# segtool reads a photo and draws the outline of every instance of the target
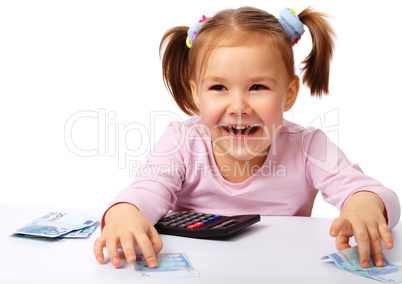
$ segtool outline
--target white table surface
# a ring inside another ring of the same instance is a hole
[[[332,263],[324,263],[319,260],[322,256],[336,251],[334,240],[328,233],[332,220],[321,218],[293,217],[262,217],[261,221],[244,230],[243,232],[228,240],[202,240],[162,235],[164,246],[162,252],[169,253],[186,252],[195,268],[200,274],[199,278],[171,279],[139,278],[132,264],[123,261],[119,267],[113,267],[107,258],[104,264],[98,264],[93,256],[92,249],[94,241],[100,234],[99,227],[89,239],[73,239],[58,243],[11,237],[13,231],[53,208],[27,207],[0,205],[0,283],[136,283],[308,283],[379,283],[379,282],[351,274],[340,270]],[[402,226],[400,222],[393,230],[395,248],[384,252],[390,262],[402,265]]]

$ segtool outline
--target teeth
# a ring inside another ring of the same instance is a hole
[[[240,136],[244,136],[249,135],[257,131],[258,127],[259,126],[228,126],[230,125],[226,126],[227,130],[227,131],[233,135]]]
[[[243,130],[251,126],[230,126],[228,127],[240,130]]]

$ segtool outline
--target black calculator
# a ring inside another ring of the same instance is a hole
[[[155,227],[160,234],[165,234],[172,235],[195,238],[212,238],[229,236],[236,232],[257,222],[260,221],[260,214],[250,215],[224,216],[219,215],[191,212],[179,212],[167,216],[158,221]]]

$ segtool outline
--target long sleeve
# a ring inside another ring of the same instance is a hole
[[[303,140],[303,152],[305,159],[306,180],[309,185],[321,192],[324,200],[341,210],[344,204],[351,195],[360,191],[368,191],[376,193],[383,200],[388,216],[388,224],[391,229],[398,223],[401,213],[400,204],[397,195],[391,190],[385,187],[375,179],[364,174],[360,167],[356,164],[350,162],[342,151],[320,130],[305,129]]]
[[[136,178],[133,183],[119,193],[112,202],[110,207],[118,203],[124,202],[134,204],[140,211],[150,222],[154,224],[162,217],[166,215],[168,211],[174,207],[177,199],[176,192],[180,190],[184,179],[186,170],[181,153],[182,147],[184,142],[182,138],[183,134],[177,124],[171,123],[167,128],[165,132],[147,156],[147,161],[145,165],[138,169]]]

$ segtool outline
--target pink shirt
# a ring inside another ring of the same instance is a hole
[[[147,163],[137,171],[137,177],[133,183],[119,193],[112,203],[128,202],[134,204],[153,225],[170,210],[179,211],[194,211],[227,215],[245,214],[310,216],[316,195],[320,190],[325,201],[335,206],[340,210],[347,199],[356,191],[370,191],[379,195],[386,207],[390,229],[398,223],[400,216],[400,206],[398,198],[394,192],[386,188],[376,180],[364,174],[357,164],[350,163],[344,153],[320,130],[305,128],[291,122],[284,120],[282,129],[272,145],[265,162],[256,173],[242,183],[231,183],[224,179],[225,169],[220,173],[214,159],[211,142],[200,122],[200,117],[188,119],[185,123],[174,122],[170,124],[164,134],[147,156]],[[245,167],[236,169],[239,173],[252,169]]]

